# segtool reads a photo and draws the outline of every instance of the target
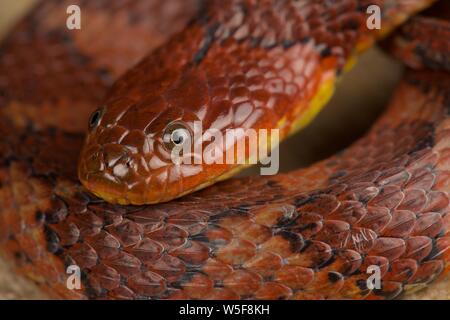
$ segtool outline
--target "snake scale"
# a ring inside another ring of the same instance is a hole
[[[283,138],[310,121],[331,96],[337,77],[351,65],[353,56],[435,1],[428,0],[326,1],[263,0],[189,1],[175,0],[67,1],[43,1],[7,36],[0,49],[0,251],[18,272],[31,279],[51,297],[73,299],[389,299],[423,287],[449,270],[450,190],[450,34],[448,7],[444,1],[438,17],[414,16],[386,45],[413,69],[406,72],[384,114],[364,137],[333,157],[287,174],[229,180],[177,199],[173,199],[224,178],[236,168],[228,166],[204,166],[187,174],[164,160],[160,135],[170,121],[200,119],[208,125],[220,122],[224,127],[279,128]],[[69,31],[65,27],[67,5],[76,3],[83,9],[83,30]],[[366,8],[373,3],[382,8],[382,31],[370,31],[365,27]],[[82,289],[68,290],[66,268],[72,264],[81,267]],[[375,265],[381,270],[381,288],[369,289],[367,267]],[[87,118],[91,113],[89,133],[85,140]],[[120,165],[120,175],[113,169]]]

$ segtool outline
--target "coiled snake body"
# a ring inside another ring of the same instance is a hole
[[[395,298],[404,292],[422,287],[449,270],[450,119],[449,26],[447,21],[415,16],[391,42],[394,52],[418,71],[408,71],[385,112],[367,135],[336,156],[292,173],[227,181],[176,200],[172,199],[226,177],[237,168],[221,165],[179,168],[167,161],[161,136],[170,122],[199,119],[208,126],[266,128],[279,128],[283,137],[306,124],[323,106],[331,94],[338,74],[345,70],[355,54],[434,1],[421,0],[337,1],[205,1],[196,14],[197,1],[82,1],[43,2],[8,36],[0,50],[0,250],[19,272],[31,278],[53,297],[68,298],[246,299]],[[74,2],[81,6],[85,23],[80,31],[65,30],[66,7]],[[383,12],[381,32],[366,30],[365,9],[375,2]],[[82,270],[82,290],[68,290],[66,267],[76,265]],[[381,269],[381,289],[367,288],[368,267],[374,265]],[[82,148],[86,119],[97,108],[91,117],[88,137]],[[148,52],[154,50],[110,87],[114,81]],[[180,31],[195,13],[196,17]],[[110,203],[91,194],[88,189]]]

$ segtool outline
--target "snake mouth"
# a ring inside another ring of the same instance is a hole
[[[127,198],[123,197],[123,193],[120,192],[120,190],[114,187],[110,187],[111,182],[115,184],[115,186],[119,186],[119,184],[110,180],[106,180],[101,176],[97,176],[94,174],[87,174],[88,179],[84,180],[85,179],[80,179],[81,183],[85,188],[96,196],[110,203],[116,204],[120,204],[125,205],[130,204],[130,202]],[[108,184],[108,186],[105,185]]]
[[[87,173],[82,170],[79,173],[81,183],[90,192],[109,203],[123,205],[138,205],[153,204],[165,202],[178,198],[213,184],[216,180],[211,180],[205,183],[194,185],[190,187],[185,186],[181,178],[178,183],[173,183],[169,184],[170,178],[173,174],[173,170],[177,166],[168,166],[158,174],[151,175],[146,181],[142,183],[138,182],[132,185],[128,185],[116,177],[104,172]]]
[[[104,171],[92,172],[86,172],[81,169],[79,171],[79,179],[84,187],[93,194],[109,203],[123,205],[137,205],[150,204],[160,202],[164,192],[160,191],[164,188],[158,187],[151,187],[146,183],[137,182],[130,185],[116,176]]]
[[[205,186],[197,174],[203,171],[203,165],[195,166],[177,165],[163,161],[157,155],[153,154],[149,162],[142,154],[132,154],[127,148],[120,145],[114,145],[92,146],[86,145],[81,153],[78,169],[78,177],[84,187],[95,195],[110,203],[124,205],[141,205],[165,202],[184,195]]]

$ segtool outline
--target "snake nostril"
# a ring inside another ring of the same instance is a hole
[[[87,160],[85,165],[87,172],[96,172],[104,170],[104,165],[100,157],[94,155],[88,159]]]
[[[103,115],[105,110],[105,107],[102,107],[93,112],[91,116],[90,115],[88,126],[89,124],[89,129],[93,129],[98,126]]]

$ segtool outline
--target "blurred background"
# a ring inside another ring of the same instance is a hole
[[[366,132],[377,117],[381,114],[402,74],[402,66],[376,47],[363,55],[354,69],[343,77],[332,100],[313,123],[301,132],[282,143],[280,150],[280,165],[283,172],[308,165],[318,160],[323,159],[344,148]],[[20,298],[29,299],[43,298],[32,284],[14,275],[5,262],[0,260],[0,299],[16,299]],[[36,0],[0,0],[0,40],[13,27],[15,22],[27,12]],[[416,295],[410,296],[410,298],[431,298],[450,299],[450,285],[441,283],[431,289]],[[251,175],[259,171],[256,167],[245,171],[242,175]]]

